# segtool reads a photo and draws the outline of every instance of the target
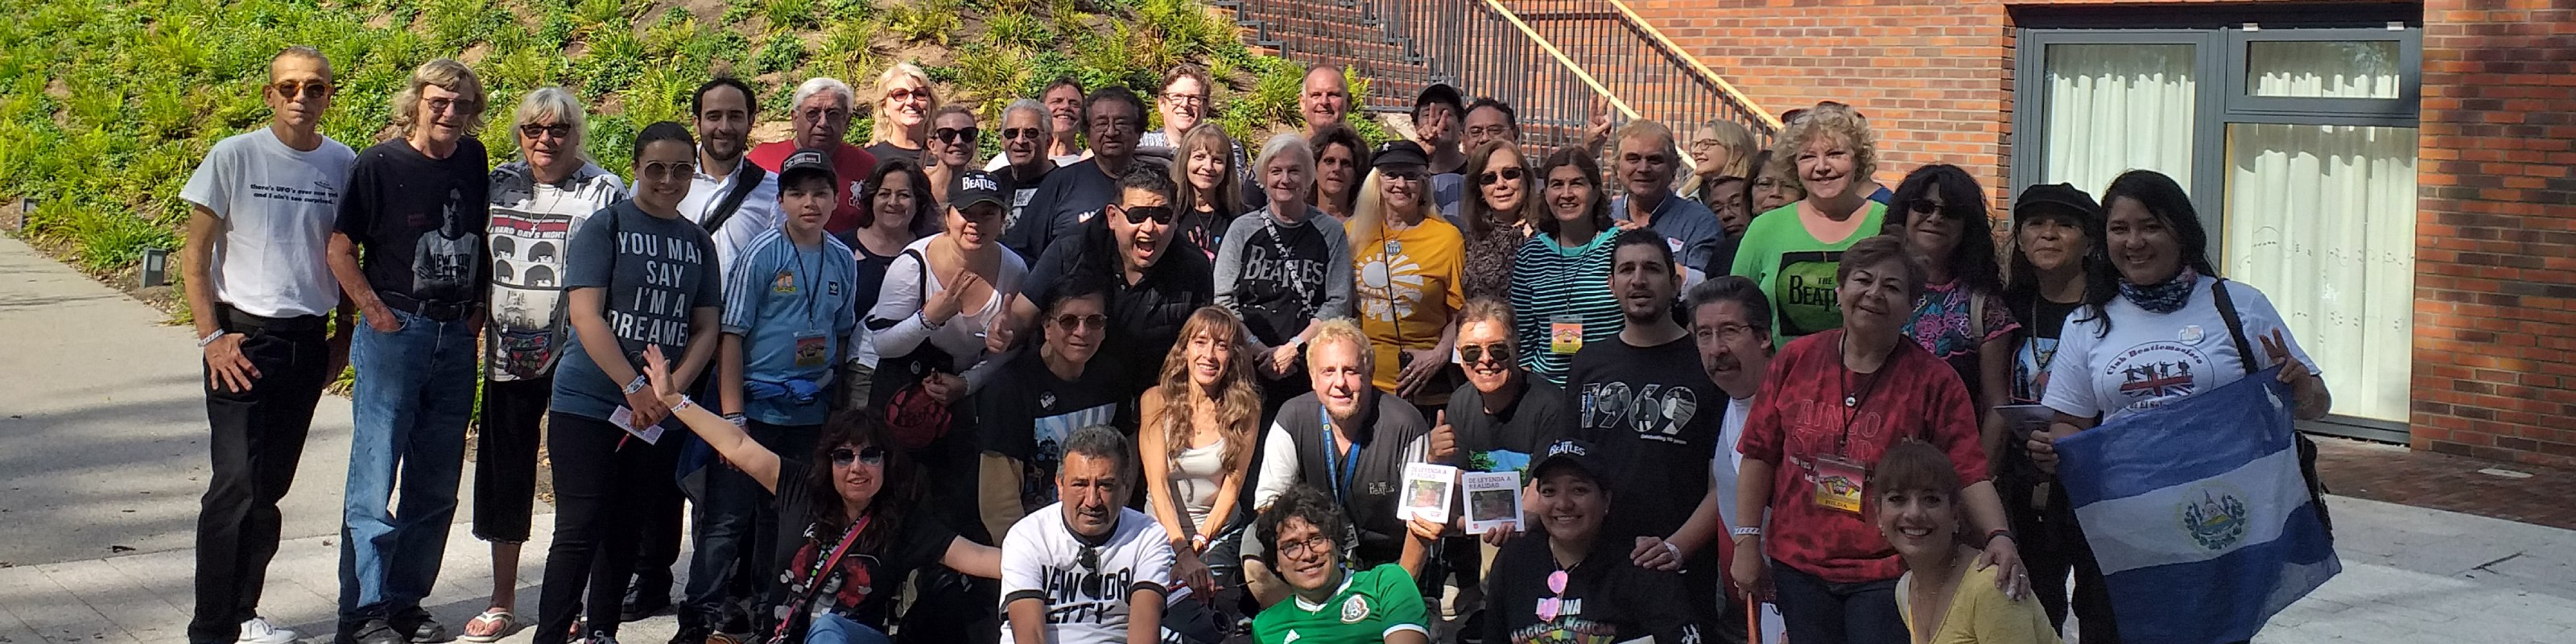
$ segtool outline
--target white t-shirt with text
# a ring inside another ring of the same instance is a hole
[[[289,317],[326,314],[340,303],[341,291],[324,258],[355,151],[326,136],[315,150],[301,152],[285,145],[270,128],[265,127],[218,141],[179,193],[182,199],[209,210],[223,222],[222,235],[209,243],[209,274],[218,300],[248,314],[264,317]]]
[[[1116,526],[1103,544],[1090,547],[1067,528],[1062,502],[1035,511],[1012,526],[1002,545],[1002,607],[1007,616],[1009,603],[1022,599],[1038,599],[1045,604],[1044,644],[1106,644],[1126,642],[1130,613],[1129,599],[1136,590],[1164,592],[1170,580],[1174,554],[1160,525],[1150,515],[1122,507]],[[1002,628],[1001,643],[1012,644],[1016,637],[1007,621]],[[1189,592],[1185,587],[1173,589],[1165,601],[1177,600]]]
[[[2106,303],[2103,315],[2111,321],[2107,336],[2102,334],[2103,320],[2093,318],[2089,310],[2077,309],[2066,321],[2051,369],[2044,404],[2055,411],[2078,417],[2100,416],[2106,422],[2237,381],[2247,372],[2210,288],[2220,280],[2202,277],[2183,308],[2167,314],[2152,313],[2119,296]],[[2315,364],[2287,331],[2279,314],[2261,291],[2239,282],[2227,281],[2229,293],[2238,310],[2248,346],[2259,355],[2244,357],[2257,370],[2270,366],[2261,341],[2280,330],[2293,358],[2315,370]]]

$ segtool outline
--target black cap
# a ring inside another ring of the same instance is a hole
[[[819,174],[830,180],[838,187],[837,170],[832,164],[828,153],[820,149],[807,148],[796,150],[781,162],[779,170],[779,184],[788,186],[807,174]]]
[[[1419,144],[1408,140],[1398,140],[1381,145],[1371,156],[1371,168],[1377,168],[1399,164],[1422,165],[1427,166],[1429,162],[1427,154]]]
[[[1426,105],[1436,102],[1450,107],[1457,117],[1463,118],[1465,109],[1463,95],[1453,86],[1443,83],[1435,83],[1422,90],[1413,105],[1416,114]]]
[[[952,180],[948,191],[949,203],[952,208],[963,211],[979,202],[989,201],[1007,209],[1011,201],[1004,197],[999,181],[990,174],[982,170],[968,169],[960,173]]]
[[[1594,445],[1579,439],[1562,439],[1548,445],[1540,451],[1539,457],[1529,470],[1532,481],[1542,478],[1553,468],[1565,466],[1577,467],[1603,489],[1609,488],[1600,451]]]
[[[2061,214],[2072,215],[2088,222],[2101,219],[2101,207],[2092,196],[2068,183],[2034,185],[2028,188],[2014,201],[2013,212],[2016,223],[2028,217],[2044,214]],[[2033,212],[2044,206],[2054,206],[2055,213]]]

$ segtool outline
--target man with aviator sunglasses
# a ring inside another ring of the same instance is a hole
[[[1108,282],[1107,312],[1111,330],[1104,345],[1111,354],[1159,357],[1179,339],[1180,329],[1194,310],[1214,303],[1214,269],[1206,254],[1174,231],[1176,213],[1171,205],[1178,186],[1166,172],[1139,164],[1118,179],[1116,202],[1104,205],[1104,221],[1086,224],[1078,234],[1050,247],[1031,267],[1002,338],[987,339],[1007,348],[1015,330],[1028,328],[1039,312],[1033,302],[1045,301],[1047,290],[1076,274],[1089,274]],[[1161,368],[1160,359],[1137,359],[1123,363],[1116,382],[1129,397],[1149,387]]]

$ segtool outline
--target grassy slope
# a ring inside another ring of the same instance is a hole
[[[482,134],[497,163],[514,156],[506,116],[523,92],[553,84],[571,88],[594,107],[586,147],[602,165],[624,172],[633,135],[646,122],[683,119],[689,91],[716,72],[746,77],[760,90],[764,121],[783,122],[792,81],[828,74],[865,87],[890,61],[913,60],[925,65],[949,102],[963,101],[992,118],[1009,97],[1031,95],[1056,75],[1074,76],[1090,87],[1121,83],[1149,95],[1162,70],[1182,61],[1207,65],[1222,79],[1217,119],[1235,133],[1264,133],[1293,117],[1298,78],[1294,64],[1246,50],[1231,24],[1190,0],[393,0],[1,0],[12,20],[0,21],[0,195],[38,199],[20,233],[96,274],[132,265],[146,248],[176,249],[186,210],[177,193],[203,154],[217,139],[262,125],[268,116],[258,91],[269,55],[290,44],[317,45],[335,63],[340,91],[322,126],[326,134],[359,148],[380,138],[390,102],[417,63],[454,56],[474,66],[492,93],[491,123]]]

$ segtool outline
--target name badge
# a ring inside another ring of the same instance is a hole
[[[801,369],[821,368],[827,364],[829,356],[829,340],[822,332],[809,331],[798,334],[795,339],[794,364]]]
[[[1813,472],[1813,501],[1817,506],[1839,511],[1858,514],[1862,507],[1867,469],[1856,462],[1837,456],[1821,456],[1814,459]]]
[[[1550,349],[1552,353],[1569,355],[1578,352],[1583,343],[1583,325],[1579,318],[1569,315],[1560,316],[1550,323]]]

